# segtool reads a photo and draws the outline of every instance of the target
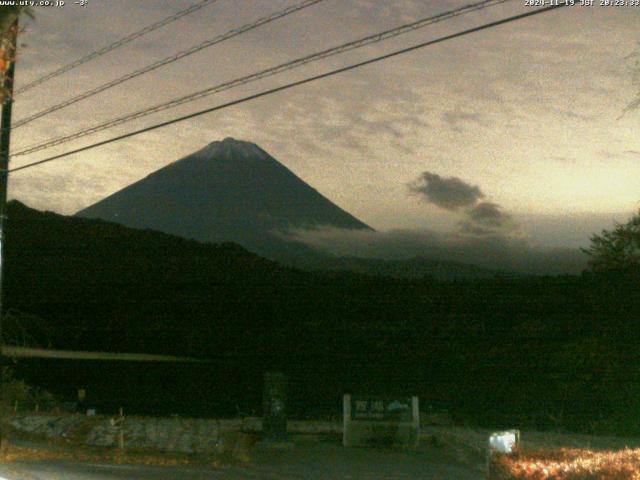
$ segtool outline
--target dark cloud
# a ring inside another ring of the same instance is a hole
[[[391,142],[391,144],[397,150],[405,155],[414,155],[416,154],[416,150],[409,145],[406,144],[401,141],[397,140],[395,140]]]
[[[482,115],[475,112],[469,112],[458,110],[447,111],[442,114],[442,120],[449,125],[451,129],[457,132],[461,132],[463,130],[462,126],[469,124],[474,124],[478,125],[482,124]]]
[[[338,256],[354,256],[363,258],[406,259],[419,257],[429,259],[445,261],[455,261],[491,269],[538,274],[580,273],[586,266],[586,256],[578,249],[542,249],[533,247],[524,239],[507,237],[498,235],[470,236],[457,233],[440,233],[428,230],[394,230],[385,232],[346,230],[329,227],[312,229],[299,229],[289,232],[288,239],[302,242],[322,252]]]
[[[514,220],[511,215],[503,211],[502,207],[498,203],[487,201],[479,201],[485,196],[479,186],[470,184],[456,177],[445,178],[431,172],[426,171],[415,181],[408,186],[412,191],[421,195],[426,201],[444,209],[459,213],[462,217],[459,223],[459,234],[481,237],[497,235],[504,236],[518,236],[518,225]]]
[[[593,120],[597,117],[590,115],[588,115],[571,111],[569,110],[560,110],[557,112],[566,117],[574,120],[589,121]]]
[[[511,216],[503,211],[498,204],[490,202],[480,202],[474,207],[466,211],[466,219],[461,222],[460,226],[463,233],[482,236],[486,235],[505,234],[511,234],[517,229],[517,225]]]
[[[425,171],[417,181],[412,182],[409,186],[410,190],[415,193],[420,194],[426,201],[446,210],[457,211],[462,208],[474,206],[484,195],[478,186],[471,185],[456,177],[449,177],[445,178],[431,172]]]

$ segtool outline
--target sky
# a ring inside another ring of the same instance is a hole
[[[640,7],[576,6],[546,13],[440,44],[40,166],[11,174],[9,194],[32,207],[70,215],[216,140],[228,137],[254,142],[327,197],[381,233],[427,231],[436,235],[505,236],[534,248],[574,248],[587,245],[590,234],[624,221],[640,207],[640,111],[624,111],[640,92],[633,82],[633,67],[640,39]],[[466,1],[381,0],[328,0],[215,46],[14,130],[12,151],[310,53],[470,3]],[[22,36],[16,76],[17,87],[192,4],[195,0],[89,0],[85,7],[68,0],[64,7],[37,7]],[[188,47],[296,3],[290,0],[221,0],[15,98],[14,121]],[[275,86],[531,9],[521,0],[512,1],[434,25],[388,41],[344,54],[160,113],[50,150],[12,159],[12,167]]]

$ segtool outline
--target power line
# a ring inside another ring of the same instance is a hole
[[[13,124],[12,128],[18,128],[37,119],[86,99],[117,86],[125,82],[196,53],[202,50],[220,43],[271,22],[289,15],[324,1],[325,0],[304,0],[303,2],[289,7],[262,18],[256,21],[234,29],[192,47],[160,60],[140,69],[134,71],[112,81],[106,83],[74,97],[52,106],[18,121]]]
[[[210,4],[217,2],[219,0],[201,0],[201,1],[189,7],[131,34],[124,37],[79,59],[37,79],[16,90],[15,95],[17,95],[35,87],[49,80],[65,73],[81,65],[101,56],[151,32],[169,24],[185,16],[195,12]]]
[[[147,362],[191,363],[210,363],[210,360],[188,357],[135,353],[122,353],[90,351],[73,351],[23,347],[7,345],[0,345],[0,354],[7,357],[14,358],[41,358],[75,360],[108,361]]]
[[[9,170],[10,173],[26,169],[108,144],[193,118],[279,92],[295,87],[378,62],[436,44],[498,26],[568,6],[567,2],[557,4],[506,18],[432,40],[401,49],[354,64],[301,80],[270,89],[229,102],[144,128],[89,145],[56,155],[18,167]]]
[[[432,24],[475,11],[506,2],[511,0],[485,0],[410,23],[315,53],[245,76],[163,103],[142,110],[112,119],[92,127],[82,129],[73,133],[51,139],[39,144],[33,144],[13,154],[11,157],[25,155],[55,146],[137,119],[215,94],[227,90],[275,75],[320,60],[404,34]]]

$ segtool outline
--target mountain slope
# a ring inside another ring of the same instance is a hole
[[[295,245],[278,236],[277,232],[283,232],[292,227],[327,225],[350,229],[369,229],[367,225],[338,207],[295,175],[266,152],[254,144],[227,138],[220,142],[213,142],[203,149],[163,168],[76,214],[81,217],[103,219],[134,228],[148,228],[188,238],[216,243],[227,241],[236,242],[257,253],[274,258],[290,249],[303,249],[302,244]]]
[[[253,305],[278,301],[277,286],[285,284],[302,285],[310,275],[280,266],[231,243],[217,245],[205,244],[150,230],[136,230],[100,220],[69,217],[33,210],[13,200],[8,206],[5,276],[5,307],[37,315],[52,323],[56,336],[45,341],[59,348],[152,352],[194,353],[230,343],[232,337],[242,338],[247,324],[259,324]],[[260,312],[260,322],[275,322],[265,306]],[[204,333],[211,329],[216,333],[206,341]]]

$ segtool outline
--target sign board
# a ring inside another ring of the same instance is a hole
[[[351,420],[363,420],[389,422],[411,422],[412,418],[412,397],[399,398],[361,397],[352,396]]]
[[[419,406],[417,397],[394,397],[354,396],[346,394],[343,400],[344,417],[343,440],[344,446],[417,446],[419,441]]]

